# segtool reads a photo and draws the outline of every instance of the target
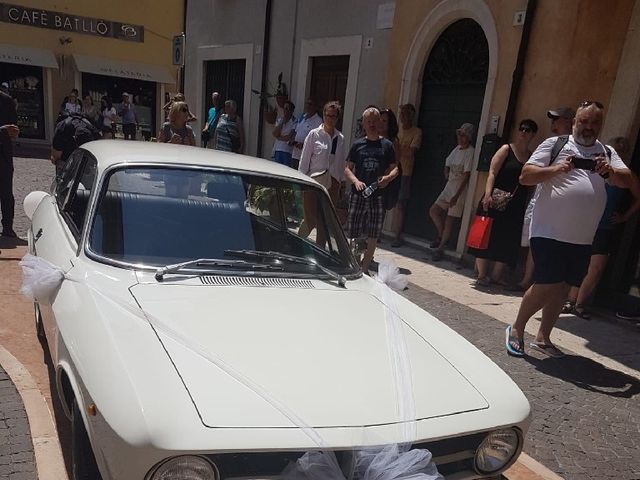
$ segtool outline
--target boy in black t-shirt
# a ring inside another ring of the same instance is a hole
[[[355,141],[350,150],[345,169],[345,174],[348,181],[352,183],[352,191],[350,197],[346,231],[349,238],[357,238],[365,233],[367,237],[367,247],[361,264],[363,272],[367,273],[374,254],[378,238],[381,232],[385,213],[382,190],[397,176],[398,172],[393,144],[388,140],[380,137],[378,133],[378,125],[380,121],[380,112],[375,108],[367,108],[363,114],[363,126],[366,133],[365,137]]]

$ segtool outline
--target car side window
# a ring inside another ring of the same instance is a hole
[[[97,173],[97,161],[91,156],[85,152],[75,172],[75,175],[70,182],[69,192],[66,200],[62,206],[62,210],[63,214],[74,234],[79,236],[84,226],[90,195],[95,186]]]
[[[66,201],[73,185],[77,171],[81,163],[83,156],[83,150],[76,150],[69,158],[65,164],[61,173],[56,177],[54,185],[54,192],[58,206],[62,209]]]

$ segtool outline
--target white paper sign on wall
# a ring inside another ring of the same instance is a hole
[[[383,3],[378,6],[376,26],[377,29],[390,29],[393,27],[393,23],[395,10],[395,2],[388,3]]]

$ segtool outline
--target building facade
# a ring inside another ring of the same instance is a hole
[[[382,104],[385,72],[388,56],[388,41],[393,20],[394,2],[363,0],[344,1],[328,0],[245,0],[241,2],[193,0],[187,6],[185,92],[199,118],[204,118],[213,91],[218,91],[225,98],[231,98],[237,102],[248,142],[246,153],[270,158],[273,140],[271,134],[273,127],[262,112],[266,106],[257,93],[274,94],[278,88],[278,76],[282,74],[282,88],[296,106],[296,115],[300,116],[306,98],[313,95],[319,103],[339,99],[344,107],[341,128],[348,143],[352,137],[359,115],[368,104]],[[267,100],[272,109],[276,104],[272,97]]]
[[[384,97],[387,106],[412,102],[419,112],[418,124],[423,130],[423,144],[417,156],[405,227],[406,234],[418,243],[433,237],[434,233],[428,219],[428,209],[445,183],[442,172],[446,155],[455,145],[454,129],[464,122],[471,122],[478,128],[475,143],[475,164],[455,247],[460,256],[464,253],[468,228],[485,186],[487,162],[480,153],[493,139],[489,134],[496,133],[506,140],[514,133],[521,119],[532,118],[541,126],[535,141],[539,143],[551,134],[545,111],[558,106],[575,106],[582,100],[597,100],[605,104],[606,116],[601,138],[606,140],[614,136],[625,136],[635,148],[630,165],[637,173],[640,169],[640,148],[637,144],[640,116],[640,4],[633,0],[613,0],[609,2],[582,0],[555,1],[551,0],[403,0],[396,4],[394,24],[389,43],[389,56]],[[636,218],[625,226],[604,283],[610,299],[627,300],[638,295],[640,232]]]
[[[135,2],[116,0],[109,2],[91,2],[40,0],[17,1],[0,4],[0,82],[7,82],[9,93],[16,99],[21,133],[20,142],[46,144],[51,141],[56,119],[65,98],[74,87],[82,97],[88,94],[99,107],[102,96],[108,95],[117,107],[123,92],[129,93],[136,104],[139,125],[138,138],[154,137],[164,117],[162,111],[166,93],[176,90],[177,68],[172,65],[172,36],[183,32],[183,2],[163,2],[161,13],[157,2],[146,0]]]

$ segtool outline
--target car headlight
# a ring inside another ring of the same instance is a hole
[[[173,457],[164,461],[153,468],[146,477],[149,480],[182,480],[186,479],[193,480],[218,480],[219,476],[216,466],[203,457],[192,455],[181,456]]]
[[[487,435],[477,450],[475,456],[475,466],[478,473],[485,474],[493,474],[504,468],[510,464],[520,450],[522,442],[522,437],[518,429],[513,428],[493,431]]]

